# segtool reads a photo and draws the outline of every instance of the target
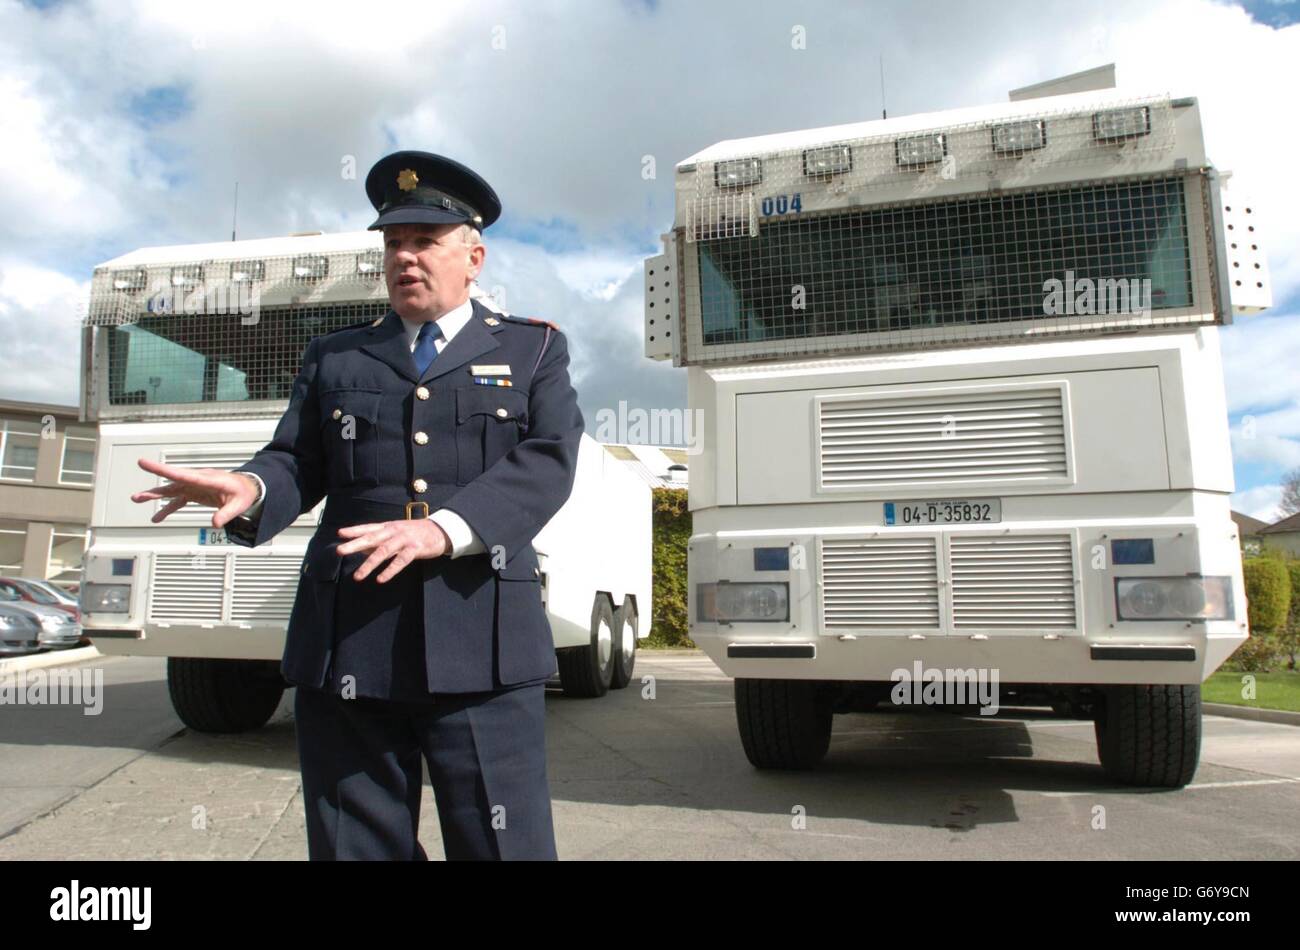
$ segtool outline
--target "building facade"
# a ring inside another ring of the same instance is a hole
[[[97,434],[94,426],[78,422],[78,407],[0,399],[0,576],[47,579],[66,586],[78,584],[91,512],[91,492]]]

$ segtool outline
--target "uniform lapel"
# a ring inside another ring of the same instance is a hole
[[[418,382],[424,383],[449,373],[463,366],[471,360],[499,347],[499,343],[483,321],[483,317],[490,314],[476,301],[471,301],[473,312],[471,317],[433,361]]]
[[[419,382],[419,374],[416,367],[404,325],[395,311],[390,310],[380,325],[371,329],[371,340],[361,346],[362,350],[386,363],[404,377],[414,382]]]

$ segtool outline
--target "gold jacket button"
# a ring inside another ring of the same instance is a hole
[[[413,481],[412,486],[413,490],[417,493],[424,493],[427,489],[427,482],[423,479],[418,478]]]
[[[423,386],[419,386],[415,392],[417,398],[421,400],[427,400],[430,396],[429,390]]]
[[[332,411],[332,419],[336,420],[340,419],[342,415],[341,409],[337,408]]]
[[[496,411],[496,415],[501,418],[505,418],[508,414],[507,410],[503,407],[499,407]]]
[[[413,439],[416,444],[421,445],[427,444],[428,440],[428,436],[424,431],[419,431],[414,434]]]

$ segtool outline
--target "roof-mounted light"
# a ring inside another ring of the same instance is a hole
[[[265,279],[265,260],[245,260],[231,263],[229,269],[229,278],[232,283],[260,281]]]
[[[736,188],[747,187],[762,181],[762,161],[757,158],[745,158],[717,162],[714,167],[714,173],[715,185],[720,188]]]
[[[295,279],[302,280],[318,280],[324,278],[329,273],[329,259],[323,255],[308,255],[295,256],[292,263],[292,272]]]
[[[113,271],[111,276],[113,289],[119,291],[139,291],[144,290],[147,284],[147,270],[141,267]]]
[[[1044,120],[1039,119],[999,124],[991,128],[993,152],[1000,154],[1015,155],[1045,147],[1046,143],[1046,124]]]
[[[852,150],[850,145],[834,145],[804,150],[803,155],[803,169],[806,176],[817,178],[827,178],[850,171],[852,167]]]
[[[1136,107],[1110,110],[1093,114],[1093,130],[1096,141],[1109,142],[1121,141],[1148,135],[1151,130],[1149,106]]]
[[[173,287],[182,288],[192,288],[202,283],[204,278],[204,270],[202,264],[187,264],[172,267],[170,271],[170,282]]]
[[[942,133],[930,133],[923,135],[901,138],[895,141],[896,161],[900,167],[922,167],[942,161],[947,153],[946,144],[946,136]]]
[[[358,275],[365,277],[378,277],[382,272],[382,251],[376,250],[369,250],[356,255],[356,271]]]

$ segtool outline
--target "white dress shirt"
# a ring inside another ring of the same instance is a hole
[[[483,542],[461,516],[447,509],[440,509],[429,515],[429,519],[437,524],[446,534],[451,544],[450,556],[454,558],[467,554],[482,553],[485,549]],[[442,315],[436,322],[441,333],[435,340],[436,351],[440,354],[458,332],[466,325],[473,315],[472,305],[468,299],[464,303]],[[414,350],[423,321],[410,321],[402,316],[401,321],[407,334],[410,350]],[[266,488],[262,479],[254,473],[246,472],[257,481],[260,490],[257,502],[245,512],[245,517],[256,518],[265,499]]]

